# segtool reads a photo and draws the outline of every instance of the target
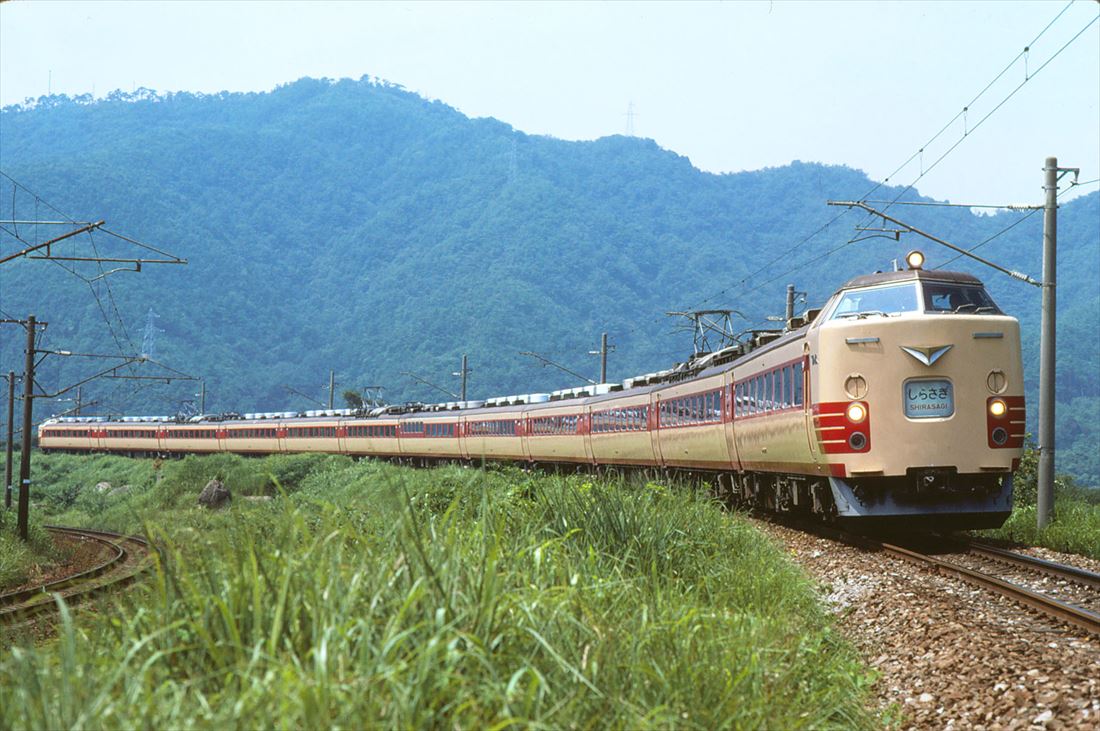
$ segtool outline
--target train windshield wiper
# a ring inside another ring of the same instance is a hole
[[[867,310],[869,311],[864,311],[848,313],[837,315],[837,319],[850,319],[848,318],[864,319],[873,315],[886,317],[890,316],[889,314],[879,310]]]

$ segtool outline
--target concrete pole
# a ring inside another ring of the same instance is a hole
[[[334,387],[335,389],[334,371],[330,369],[329,390],[329,399],[328,408],[330,411],[334,409]]]
[[[1037,526],[1041,529],[1048,525],[1052,517],[1054,504],[1055,444],[1055,380],[1056,358],[1056,301],[1057,183],[1058,173],[1057,158],[1048,156],[1044,169],[1044,188],[1046,195],[1044,214],[1042,308],[1040,354],[1039,421],[1039,447],[1037,501]]]
[[[786,301],[784,325],[783,329],[786,331],[790,329],[790,323],[794,316],[795,288],[793,284],[788,284],[786,290]]]
[[[7,417],[6,452],[4,488],[5,493],[4,500],[5,509],[11,509],[12,498],[13,454],[14,426],[14,398],[15,374],[13,370],[7,374],[8,386]]]
[[[206,391],[205,386],[205,382],[203,379],[200,383],[200,405],[199,414],[205,414],[206,410],[205,407]]]
[[[608,335],[606,332],[601,334],[601,346],[600,350],[601,362],[600,378],[599,383],[603,384],[607,382],[607,367],[608,345],[607,341]]]
[[[81,414],[82,404],[82,387],[78,386],[76,390],[75,404],[74,415],[78,416]]]
[[[34,380],[36,319],[33,314],[29,316],[26,324],[27,334],[27,341],[25,357],[23,417],[21,444],[20,478],[17,523],[20,538],[25,542],[28,538],[30,480],[33,409],[33,388]]]
[[[463,354],[462,358],[461,375],[461,401],[467,401],[467,386],[468,364],[468,358],[466,354]]]

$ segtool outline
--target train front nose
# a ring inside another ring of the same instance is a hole
[[[819,377],[821,399],[841,415],[854,404],[864,426],[861,430],[851,418],[845,418],[845,433],[860,431],[866,439],[865,449],[852,448],[864,444],[862,439],[842,450],[846,475],[915,476],[926,482],[946,473],[982,475],[1009,472],[1022,447],[1024,432],[1022,368],[1020,362],[1018,324],[1014,318],[1001,316],[915,315],[904,317],[883,317],[829,324],[822,329],[822,367]]]

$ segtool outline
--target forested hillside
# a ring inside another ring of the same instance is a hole
[[[792,283],[817,305],[847,278],[890,264],[910,248],[923,247],[935,267],[950,254],[916,237],[873,238],[844,246],[864,218],[852,212],[809,241],[799,243],[840,212],[825,200],[862,197],[874,184],[859,170],[806,163],[724,176],[700,172],[687,159],[648,140],[620,136],[580,143],[527,135],[493,119],[469,119],[454,109],[384,82],[301,80],[265,94],[119,94],[102,101],[53,97],[0,113],[0,169],[42,196],[39,201],[0,178],[0,210],[5,220],[57,217],[42,201],[79,220],[106,220],[112,229],[189,259],[187,267],[147,266],[140,274],[119,272],[87,284],[49,261],[12,261],[0,270],[0,305],[8,317],[32,312],[49,322],[48,346],[89,352],[140,350],[148,310],[158,313],[157,360],[206,379],[208,411],[311,408],[284,385],[325,400],[329,368],[337,370],[337,390],[381,383],[389,400],[450,400],[401,374],[406,370],[453,389],[462,352],[470,354],[472,398],[573,386],[573,378],[517,354],[531,349],[595,377],[599,363],[588,354],[605,330],[617,348],[609,361],[612,380],[665,367],[690,353],[691,341],[664,312],[699,306],[736,308],[747,316],[745,329],[782,310],[785,284]],[[1059,466],[1100,484],[1100,388],[1094,374],[1100,358],[1100,193],[1063,205],[1059,221]],[[980,217],[965,209],[909,208],[893,212],[960,245],[972,246],[1018,223],[980,249],[1000,264],[1040,276],[1042,216],[1013,211]],[[985,278],[997,302],[1023,322],[1031,420],[1037,412],[1039,290],[960,260],[952,265]],[[118,412],[172,413],[197,390],[194,384],[112,381],[89,384],[84,395]],[[90,363],[52,356],[43,361],[42,383],[51,389],[89,371]],[[99,233],[57,247],[68,253],[125,250],[118,241]],[[10,329],[1,344],[2,369],[19,368],[21,344]],[[42,242],[49,234],[22,226],[19,236]],[[1040,160],[1034,168],[1035,202],[1042,202]],[[19,246],[6,232],[0,238],[4,254]],[[893,198],[901,190],[881,187],[872,198]],[[40,415],[72,404],[40,405]],[[753,140],[730,138],[730,146],[752,146]],[[99,271],[77,264],[88,279]]]

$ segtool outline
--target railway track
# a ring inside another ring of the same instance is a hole
[[[76,574],[28,588],[0,595],[0,623],[20,622],[56,609],[55,596],[59,596],[71,605],[108,590],[128,583],[149,566],[151,558],[148,542],[143,538],[104,531],[49,526],[45,528],[52,533],[98,544],[103,554],[103,559],[91,568]]]
[[[970,540],[940,537],[947,545],[941,544],[931,550],[922,547],[923,540],[909,547],[871,539],[879,549],[890,555],[930,568],[940,574],[954,577],[972,585],[997,593],[1047,616],[1100,636],[1100,575],[1083,569],[1044,560]],[[1036,580],[1036,576],[1054,581]]]
[[[1054,619],[1100,636],[1100,574],[1004,549],[977,540],[936,534],[916,536],[904,546],[871,536],[850,533],[834,527],[796,521],[777,521],[790,527],[866,550],[879,551],[1001,595]]]

